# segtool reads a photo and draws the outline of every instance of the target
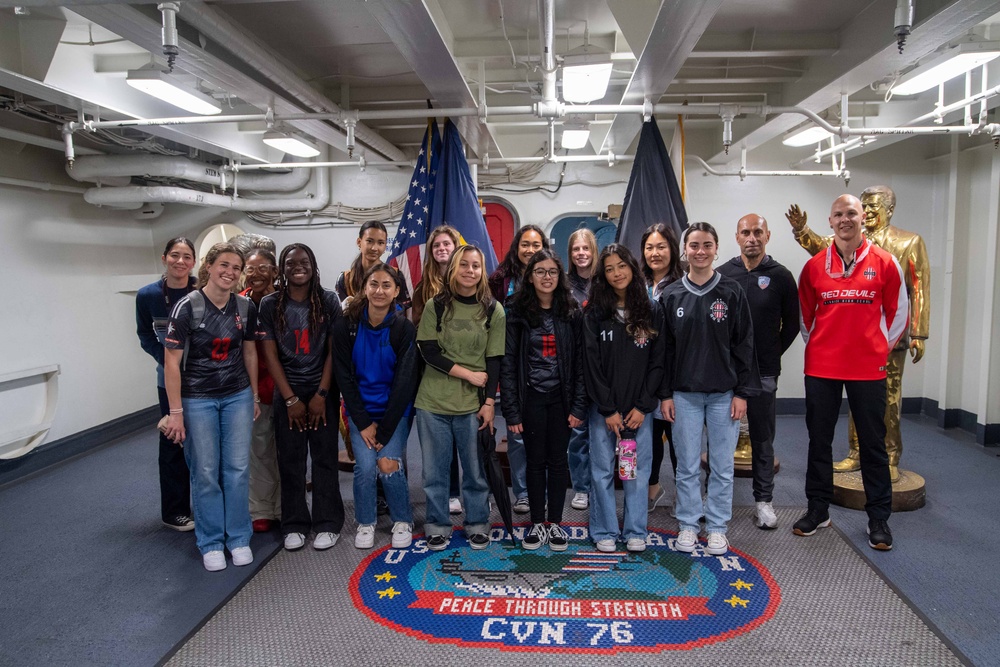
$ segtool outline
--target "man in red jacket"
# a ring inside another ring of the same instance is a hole
[[[806,342],[805,363],[806,418],[809,435],[808,463],[806,477],[807,512],[792,528],[796,535],[807,536],[830,524],[828,509],[833,492],[832,441],[845,387],[858,434],[862,476],[866,497],[870,547],[882,550],[892,549],[892,536],[887,522],[891,511],[891,480],[885,443],[886,371],[888,355],[908,324],[908,303],[901,267],[892,255],[871,243],[863,234],[864,211],[860,200],[850,195],[843,195],[834,200],[829,221],[834,234],[834,244],[808,261],[799,278],[802,335]]]

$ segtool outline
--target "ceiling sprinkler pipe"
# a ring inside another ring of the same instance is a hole
[[[176,59],[179,53],[177,28],[176,21],[176,15],[180,8],[178,2],[165,2],[157,4],[157,8],[162,14],[162,47],[164,56],[167,58],[168,67],[168,71],[173,72]]]
[[[915,15],[915,0],[897,0],[894,21],[894,34],[896,38],[898,51],[902,55],[907,36],[910,35]]]

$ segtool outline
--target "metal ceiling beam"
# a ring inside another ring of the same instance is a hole
[[[208,53],[198,45],[180,36],[178,42],[180,52],[177,62],[178,68],[200,78],[225,91],[229,91],[248,103],[260,109],[272,107],[277,115],[300,113],[310,110],[283,97],[240,71],[220,58]],[[147,14],[132,7],[120,5],[88,5],[75,7],[74,12],[152,53],[159,53],[162,49],[161,23]],[[339,128],[323,121],[306,120],[289,123],[294,127],[340,151],[345,152],[346,134]],[[176,141],[186,143],[184,138],[176,137]]]
[[[699,39],[722,4],[724,0],[706,0],[697,3],[684,0],[665,0],[661,5],[627,88],[621,99],[621,104],[641,104],[647,98],[655,103],[667,89],[690,55]],[[601,146],[600,153],[611,151],[620,152],[626,151],[641,128],[643,120],[641,116],[633,114],[625,114],[617,116]]]
[[[440,9],[434,0],[369,0],[365,5],[407,62],[424,84],[440,108],[478,108],[478,100],[469,88],[450,48],[452,37]],[[498,145],[489,128],[475,117],[465,117],[454,120],[457,128],[472,152],[479,157],[489,154],[492,158],[503,156]]]
[[[806,108],[817,113],[838,103],[842,94],[852,94],[868,86],[873,82],[902,69],[946,43],[962,36],[979,23],[1000,11],[1000,3],[996,0],[956,0],[914,27],[901,56],[898,52],[893,29],[896,0],[877,0],[856,16],[840,33],[840,47],[835,55],[811,60],[807,72],[796,82],[782,87],[781,104]],[[801,115],[784,113],[739,137],[738,126],[734,128],[734,144],[753,149],[781,135],[802,122]],[[728,162],[731,158],[719,151],[708,161],[717,164]]]

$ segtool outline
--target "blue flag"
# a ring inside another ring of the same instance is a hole
[[[642,234],[652,224],[663,223],[672,228],[680,241],[682,231],[688,227],[688,219],[680,189],[664,143],[654,118],[643,124],[629,181],[623,204],[622,216],[619,224],[616,241],[626,246],[637,258],[641,257],[642,250],[639,246]]]
[[[434,202],[433,191],[435,187],[434,176],[437,170],[441,143],[436,121],[431,121],[425,134],[409,186],[405,205],[396,235],[392,242],[388,263],[398,269],[404,277],[410,295],[414,294],[415,285],[420,282],[422,275],[422,266],[429,231],[432,227],[431,218]]]
[[[448,224],[457,229],[465,243],[476,246],[483,252],[485,263],[484,270],[489,274],[497,268],[497,259],[485,223],[467,161],[463,152],[459,133],[452,121],[446,120],[441,149],[441,159],[437,165],[433,204],[431,208],[431,229],[442,224]]]

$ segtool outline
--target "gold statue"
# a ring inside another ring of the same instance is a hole
[[[865,235],[876,245],[892,254],[898,261],[903,271],[910,304],[910,320],[908,335],[903,336],[891,352],[887,364],[887,403],[885,421],[887,429],[886,442],[892,482],[899,480],[898,466],[902,449],[900,422],[902,394],[901,387],[907,349],[916,364],[924,355],[924,341],[928,338],[930,314],[930,266],[924,242],[919,235],[890,225],[897,200],[892,189],[884,185],[868,187],[860,196],[864,212]],[[807,227],[807,214],[794,203],[786,214],[798,243],[812,255],[826,249],[832,241],[833,236],[821,237]],[[849,417],[849,439],[850,449],[847,458],[834,464],[834,472],[850,472],[860,469],[858,442],[853,420]]]

